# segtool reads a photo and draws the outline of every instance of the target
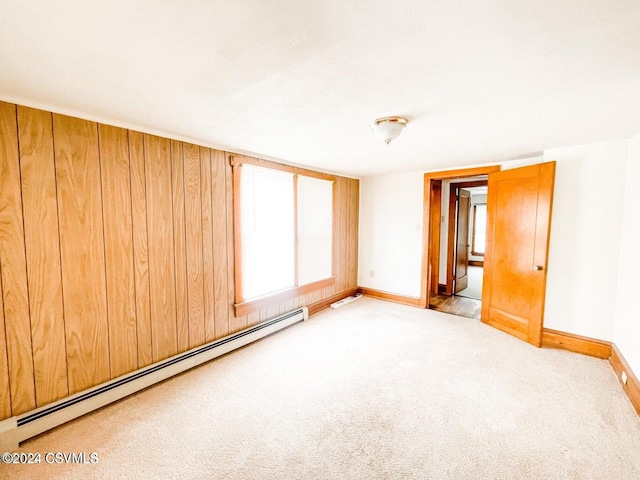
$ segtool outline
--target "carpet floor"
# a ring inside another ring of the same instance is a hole
[[[474,320],[367,298],[363,298],[340,309],[324,311],[308,320],[23,443],[19,452],[76,452],[97,453],[98,463],[77,465],[0,465],[0,478],[12,479],[424,479],[640,479],[640,422],[607,361],[558,350],[535,348]]]

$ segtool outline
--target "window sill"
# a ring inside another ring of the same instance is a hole
[[[240,317],[252,313],[256,311],[291,299],[317,290],[331,286],[335,284],[335,277],[329,277],[329,278],[321,280],[304,285],[277,292],[253,299],[234,304],[236,317]]]

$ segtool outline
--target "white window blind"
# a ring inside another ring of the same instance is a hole
[[[242,262],[242,289],[244,298],[253,298],[294,286],[295,282],[294,265],[294,218],[293,191],[293,174],[284,172],[245,165],[242,170],[241,194]]]
[[[245,164],[241,172],[240,192],[242,289],[241,296],[243,301],[249,300],[293,287],[305,285],[332,277],[333,241],[333,181]]]
[[[327,278],[332,275],[332,246],[333,214],[333,182],[312,177],[298,176],[297,184],[298,250],[298,283],[302,285]]]

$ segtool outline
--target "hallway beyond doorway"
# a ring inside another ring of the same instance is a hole
[[[483,299],[482,298],[483,267],[477,266],[468,266],[467,274],[468,276],[468,287],[463,289],[455,295],[479,300]]]

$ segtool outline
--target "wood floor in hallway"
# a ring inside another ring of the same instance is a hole
[[[475,299],[458,296],[436,295],[438,296],[431,296],[430,307],[428,308],[445,313],[453,314],[469,318],[480,319],[481,309],[481,301]]]

